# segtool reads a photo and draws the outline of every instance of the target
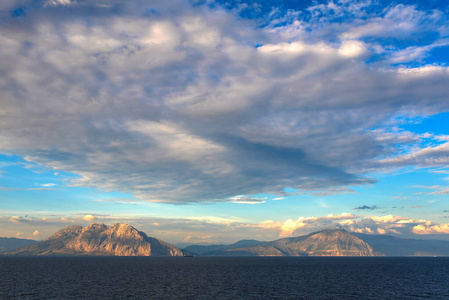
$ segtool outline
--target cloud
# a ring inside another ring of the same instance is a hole
[[[416,235],[424,236],[430,234],[448,234],[448,224],[442,224],[428,220],[420,219],[419,220],[406,217],[390,215],[383,216],[374,216],[368,217],[358,220],[351,220],[348,222],[339,223],[349,230],[355,232],[373,234],[384,234],[395,235],[401,237],[416,238]]]
[[[53,187],[57,185],[54,183],[45,183],[47,184],[42,184],[43,187]]]
[[[259,225],[263,228],[278,231],[280,236],[283,237],[313,232],[314,231],[320,230],[331,225],[336,223],[333,221],[340,220],[344,220],[348,221],[359,217],[355,215],[350,213],[343,213],[339,215],[330,214],[326,216],[318,217],[300,217],[296,220],[289,219],[285,221],[280,221],[276,222],[271,220],[261,222]]]
[[[66,184],[131,193],[140,201],[177,203],[232,200],[237,195],[245,195],[250,203],[262,203],[248,196],[266,193],[282,196],[286,187],[302,191],[314,191],[316,196],[353,192],[348,186],[369,184],[377,181],[368,175],[375,171],[406,166],[444,166],[449,164],[448,144],[437,137],[430,137],[435,144],[422,146],[422,137],[401,138],[405,133],[392,133],[392,138],[385,138],[385,131],[395,117],[423,117],[449,110],[447,99],[449,73],[445,66],[396,67],[396,62],[424,56],[447,38],[447,18],[438,10],[422,11],[413,6],[395,5],[379,10],[368,2],[340,1],[306,8],[302,11],[281,12],[263,21],[242,19],[237,10],[180,0],[168,2],[77,1],[53,0],[44,3],[11,1],[0,6],[5,17],[0,25],[0,59],[4,71],[0,79],[1,105],[5,120],[0,125],[0,152],[25,156],[33,165],[77,174],[81,176]],[[8,13],[23,5],[31,7],[20,19]],[[385,45],[380,40],[400,40],[412,47],[407,52],[397,44]],[[439,36],[425,48],[420,38],[426,33]]]
[[[92,221],[96,219],[96,217],[92,215],[88,214],[90,215],[85,215],[82,219],[86,221]]]
[[[0,191],[45,191],[56,190],[52,188],[22,188],[4,187],[0,187]]]
[[[403,155],[399,155],[392,158],[383,159],[379,161],[379,163],[391,166],[400,166],[413,165],[421,167],[432,167],[445,166],[449,164],[449,142],[443,142],[445,143],[435,146],[426,146],[422,148],[415,149],[410,153]]]
[[[343,194],[356,194],[357,192],[353,190],[346,187],[342,187],[340,188],[329,188],[324,191],[320,192],[314,192],[310,194],[313,196],[327,196]]]
[[[413,232],[420,235],[425,234],[449,234],[449,223],[447,224],[435,224],[429,223],[431,224],[420,224],[413,227]]]
[[[448,228],[449,224],[439,223],[422,219],[418,220],[401,216],[390,215],[365,217],[348,213],[343,213],[339,215],[331,215],[319,217],[301,217],[296,220],[290,219],[283,221],[274,221],[270,220],[259,223],[258,226],[270,231],[277,232],[280,237],[284,237],[302,235],[327,228],[334,228],[338,225],[343,228],[351,232],[370,234],[385,234],[392,235],[404,238],[418,238],[417,235],[421,236],[438,234],[442,238],[448,238],[443,235],[448,233]]]
[[[343,41],[341,46],[338,51],[339,54],[348,57],[357,57],[362,55],[367,52],[367,51],[366,47],[363,42],[357,41],[350,41],[346,40],[348,41]]]
[[[449,193],[449,187],[445,186],[433,185],[435,186],[414,186],[412,187],[419,188],[429,189],[434,190],[431,192],[425,194],[432,195],[448,195]]]
[[[241,219],[230,216],[209,216],[186,218],[160,218],[144,216],[132,216],[128,217],[118,216],[98,216],[95,221],[104,223],[108,225],[112,225],[116,223],[123,223],[130,224],[136,228],[145,232],[150,236],[158,238],[171,243],[180,242],[188,236],[192,236],[190,242],[213,243],[234,242],[240,239],[244,239],[251,237],[262,240],[269,239],[275,239],[279,235],[274,232],[264,232],[256,224],[246,223]],[[31,221],[24,223],[15,223],[10,225],[9,217],[0,218],[0,224],[3,236],[15,236],[19,227],[25,238],[36,238],[32,234],[34,230],[39,230],[39,237],[47,237],[52,235],[59,230],[67,226],[76,224],[85,226],[91,224],[92,220],[86,220],[81,217],[67,216],[69,217],[45,217],[44,221],[42,217],[31,218]]]
[[[302,217],[280,221],[269,220],[258,223],[249,223],[242,219],[231,216],[214,216],[183,218],[162,218],[143,216],[98,216],[95,221],[111,225],[117,223],[123,223],[130,224],[140,230],[146,232],[149,236],[156,237],[171,243],[183,242],[186,238],[188,243],[232,243],[242,239],[254,238],[262,241],[267,240],[273,240],[283,237],[298,236],[329,228],[343,228],[351,232],[374,234],[386,234],[404,238],[435,238],[435,234],[441,239],[448,239],[447,230],[449,224],[435,222],[430,220],[414,219],[407,217],[390,215],[365,217],[348,213],[314,217]],[[79,216],[59,217],[19,217],[0,217],[0,226],[2,230],[2,236],[14,237],[19,230],[25,238],[36,238],[37,234],[33,235],[35,231],[40,232],[38,236],[44,238],[52,235],[59,230],[67,226],[77,224],[85,226],[90,224],[92,220],[86,220]],[[17,222],[11,223],[11,219],[27,219],[27,222]]]
[[[276,197],[272,199],[273,201],[277,201],[285,199],[285,197]]]
[[[375,205],[371,206],[364,205],[362,206],[361,206],[353,208],[355,210],[372,210],[379,209],[379,207]]]
[[[15,223],[21,222],[19,221],[22,219],[17,216],[13,216],[9,218],[9,221]]]
[[[264,203],[266,202],[266,198],[256,198],[240,195],[238,196],[232,197],[230,198],[231,202],[235,203],[246,204],[257,204]]]

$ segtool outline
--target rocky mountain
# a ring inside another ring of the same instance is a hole
[[[182,256],[182,252],[178,248],[155,238],[149,237],[143,232],[139,231],[130,225],[118,223],[112,226],[108,226],[104,224],[94,223],[85,227],[77,225],[70,226],[57,232],[52,236],[45,240],[32,245],[27,246],[8,253],[10,255],[93,255],[116,256]]]
[[[37,243],[38,242],[34,240],[24,239],[14,238],[10,238],[0,237],[0,252],[10,251],[29,245]]]
[[[334,230],[328,229],[309,234],[304,236],[280,239],[270,242],[261,242],[242,247],[234,247],[226,249],[221,249],[204,253],[204,255],[215,255],[238,256],[242,255],[251,256],[382,256],[383,254],[374,250],[368,243],[343,229],[338,229]]]

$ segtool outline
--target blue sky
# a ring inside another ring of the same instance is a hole
[[[10,0],[0,4],[0,213],[0,236],[43,239],[64,226],[76,224],[127,222],[151,235],[175,243],[202,243],[233,242],[244,238],[273,239],[304,234],[338,223],[349,231],[407,237],[448,239],[449,229],[449,141],[449,68],[447,61],[449,46],[448,5],[443,1],[377,1],[373,0],[297,1],[135,1],[125,4],[120,1]]]

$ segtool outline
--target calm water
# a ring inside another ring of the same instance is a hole
[[[247,257],[196,257],[190,258],[174,257],[15,257],[0,257],[0,299],[417,299],[449,299],[449,258],[375,258]]]

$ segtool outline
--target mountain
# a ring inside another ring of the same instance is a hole
[[[388,256],[449,256],[449,241],[430,240],[408,239],[399,238],[387,235],[375,235],[355,233],[353,234],[371,245],[376,250],[383,253]]]
[[[118,223],[112,226],[108,226],[104,224],[94,223],[85,227],[77,225],[69,226],[59,231],[46,240],[6,253],[10,255],[92,255],[115,256],[182,256],[182,252],[177,248],[169,244],[155,238],[149,237],[144,233],[136,229],[130,225]]]
[[[238,256],[242,255],[253,256],[381,256],[383,254],[374,250],[368,243],[343,229],[337,229],[335,230],[327,229],[303,236],[276,240],[271,242],[261,242],[246,246],[230,247],[226,249],[223,248],[205,253],[203,255],[215,255]]]
[[[231,245],[192,245],[185,248],[187,250],[193,253],[199,254],[202,255],[208,255],[208,253],[212,253],[218,251],[223,251],[231,249],[246,247],[248,247],[262,242],[255,240],[241,240]]]
[[[29,245],[37,243],[37,241],[33,240],[26,239],[10,238],[0,237],[0,252],[10,251]]]

